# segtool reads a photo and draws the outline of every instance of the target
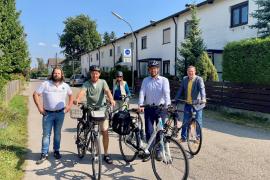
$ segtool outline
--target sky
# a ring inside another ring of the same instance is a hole
[[[108,32],[114,31],[117,37],[123,36],[125,32],[130,32],[130,29],[127,24],[113,16],[111,12],[115,12],[127,20],[131,25],[134,31],[149,24],[151,19],[157,21],[185,9],[185,4],[195,2],[192,0],[16,0],[16,10],[21,12],[20,19],[21,24],[24,28],[24,30],[27,35],[27,42],[32,62],[30,67],[36,67],[37,65],[36,58],[43,58],[46,64],[48,58],[53,58],[57,57],[63,58],[62,50],[59,46],[59,35],[63,34],[64,22],[68,17],[74,17],[81,14],[88,15],[91,19],[96,21],[97,25],[97,31],[101,34],[107,31]],[[196,3],[202,2],[202,0],[197,0]]]

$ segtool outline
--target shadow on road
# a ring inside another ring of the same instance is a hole
[[[90,160],[91,159],[86,157],[83,159],[79,159],[75,153],[67,151],[61,151],[63,157],[59,160],[55,160],[52,153],[49,153],[49,156],[48,161],[44,161],[42,164],[34,166],[35,168],[29,171],[34,171],[36,175],[40,176],[47,175],[51,176],[58,180],[63,179],[88,179],[93,177],[87,172],[85,172],[77,170],[73,170],[70,168],[72,168],[77,164],[89,164]],[[32,153],[30,150],[27,155],[26,160],[31,160],[32,162],[30,163],[35,163],[40,157],[40,153]],[[45,165],[46,167],[43,166]]]
[[[71,152],[67,151],[61,151],[63,157],[59,160],[54,160],[53,153],[49,153],[49,157],[48,160],[39,165],[34,165],[32,170],[27,171],[33,171],[36,175],[41,177],[47,175],[45,176],[50,176],[57,180],[64,179],[91,179],[93,178],[91,174],[92,173],[90,160],[90,156],[88,155],[81,159],[78,158],[76,153]],[[127,179],[131,179],[145,180],[145,178],[136,177],[127,174],[136,171],[133,167],[136,163],[131,164],[127,164],[123,159],[122,161],[122,156],[118,154],[112,154],[112,156],[114,163],[110,165],[103,162],[102,167],[102,179],[106,177],[110,179],[120,179],[122,180]],[[40,153],[33,153],[29,150],[27,155],[26,160],[30,160],[31,163],[35,163],[40,157]],[[83,164],[89,165],[89,172],[82,171],[78,170],[74,170],[74,166]]]
[[[207,129],[236,136],[241,137],[256,139],[266,140],[270,140],[270,132],[256,128],[249,127],[229,122],[220,121],[211,119],[207,119],[205,118],[203,123],[203,127]]]
[[[120,154],[112,154],[112,157],[114,161],[114,163],[110,165],[105,163],[103,163],[104,170],[102,176],[103,177],[107,177],[112,179],[123,180],[129,179],[132,180],[136,179],[137,180],[146,180],[145,178],[135,177],[136,176],[127,175],[127,174],[135,171],[136,170],[132,167],[135,165],[137,165],[133,162],[132,164],[128,163],[125,162]],[[142,163],[141,161],[140,163]]]

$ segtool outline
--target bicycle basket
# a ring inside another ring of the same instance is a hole
[[[70,112],[70,118],[74,119],[78,119],[82,118],[83,114],[83,113],[81,109],[71,109]]]

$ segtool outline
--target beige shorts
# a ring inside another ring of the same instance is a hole
[[[107,118],[103,121],[99,122],[100,127],[100,131],[107,131],[109,128],[109,120]]]

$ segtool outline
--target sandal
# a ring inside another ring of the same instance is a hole
[[[113,161],[109,155],[104,155],[104,156],[103,160],[108,164],[112,164],[113,162]]]

